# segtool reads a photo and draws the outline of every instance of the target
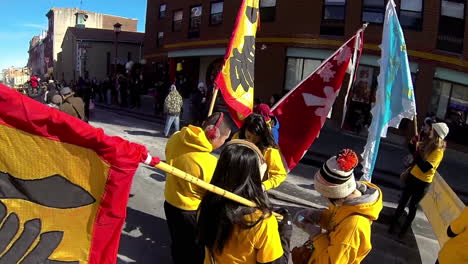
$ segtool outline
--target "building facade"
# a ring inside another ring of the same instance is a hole
[[[28,52],[29,56],[27,66],[33,74],[40,76],[45,76],[48,72],[49,69],[48,66],[49,63],[46,63],[45,51],[48,46],[49,38],[46,39],[47,35],[47,31],[42,31],[40,35],[35,36],[31,39]]]
[[[58,71],[54,67],[57,61],[58,55],[62,50],[62,42],[69,27],[82,27],[107,29],[112,30],[115,23],[120,23],[122,31],[136,32],[138,20],[88,11],[80,10],[76,8],[53,8],[45,15],[48,19],[48,29],[45,36],[39,41],[37,47],[30,45],[30,55],[29,60],[31,63],[32,73],[48,78],[50,74],[56,76]],[[31,43],[35,42],[33,37]],[[45,71],[41,70],[46,67]]]
[[[127,62],[140,62],[143,57],[143,47],[144,33],[122,31],[117,36],[113,30],[69,27],[66,34],[61,49],[63,50],[58,54],[56,79],[68,82],[77,80],[81,77],[103,81],[108,77],[112,77],[117,66],[120,69],[124,68]]]
[[[2,80],[1,80],[4,85],[14,88],[18,88],[22,87],[25,83],[29,81],[30,75],[28,68],[16,67],[10,67],[10,68],[2,70]]]
[[[345,127],[352,130],[368,125],[371,119],[370,112],[377,86],[379,51],[386,0],[319,0],[315,1],[297,0],[260,0],[260,12],[261,24],[257,36],[255,78],[255,95],[266,102],[272,94],[284,94],[312,72],[365,23],[369,22],[364,38],[365,43],[360,65],[357,71],[357,78],[351,90],[349,110],[345,117]],[[451,130],[450,141],[468,146],[468,138],[460,136],[468,132],[468,31],[465,0],[395,0],[406,39],[420,122],[427,114],[432,113],[449,124]],[[180,65],[181,71],[195,83],[201,80],[212,86],[213,79],[222,63],[225,50],[231,34],[241,0],[230,1],[196,0],[150,0],[147,5],[145,52],[149,72],[156,71],[162,67]],[[343,116],[342,107],[333,107],[332,120],[339,121]],[[336,103],[343,103],[341,94]]]

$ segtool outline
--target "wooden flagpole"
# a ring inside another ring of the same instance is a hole
[[[414,125],[414,129],[415,135],[416,135],[420,134],[418,132],[418,127],[417,114],[414,115],[413,123]]]
[[[210,105],[210,107],[208,113],[208,117],[212,115],[214,108],[216,100],[219,90],[216,86],[216,85],[215,83],[215,87],[212,98]]]
[[[155,167],[165,172],[180,178],[198,186],[204,189],[219,195],[226,198],[247,206],[252,207],[257,207],[257,205],[253,202],[233,193],[225,190],[195,177],[172,166],[163,162],[158,163]],[[282,220],[283,216],[279,214],[272,212],[278,220]]]

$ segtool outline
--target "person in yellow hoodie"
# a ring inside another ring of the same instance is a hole
[[[319,209],[308,209],[298,212],[294,219],[294,223],[310,235],[309,239],[314,249],[307,264],[358,264],[368,255],[372,248],[371,241],[371,224],[378,218],[383,206],[381,190],[375,185],[367,182],[355,182],[353,170],[358,165],[358,156],[351,150],[346,149],[328,160],[316,174],[314,178],[315,189],[331,203],[327,210]]]
[[[439,253],[438,263],[442,264],[463,263],[468,263],[468,207],[465,208],[461,215],[450,224],[447,229],[447,234],[451,239],[446,242],[443,247]]]
[[[438,167],[442,161],[446,145],[445,138],[449,132],[448,126],[445,123],[441,122],[432,124],[432,128],[429,133],[425,138],[424,141],[417,144],[417,151],[414,160],[414,164],[406,181],[400,200],[389,229],[389,233],[394,233],[399,223],[399,220],[403,214],[405,208],[408,204],[409,211],[408,215],[400,231],[399,236],[402,237],[407,233],[416,215],[418,205],[426,193],[432,181]]]
[[[205,255],[205,264],[253,264],[264,263],[287,264],[289,257],[289,245],[292,228],[289,215],[286,210],[282,210],[283,219],[279,222],[273,214],[273,208],[267,196],[262,189],[262,179],[266,171],[266,165],[261,152],[253,143],[243,140],[234,140],[229,142],[223,150],[213,176],[212,184],[228,191],[232,192],[256,203],[257,208],[251,208],[225,198],[213,193],[209,193],[204,197],[200,206],[198,221],[200,240],[206,248]]]
[[[262,152],[268,166],[268,178],[263,182],[262,187],[265,191],[278,187],[287,177],[287,172],[278,146],[274,140],[271,130],[261,115],[253,113],[246,118],[244,123],[239,132],[234,135],[232,139],[246,139],[254,143]]]
[[[171,136],[167,143],[165,153],[166,159],[169,164],[208,183],[210,182],[217,163],[217,158],[210,153],[224,144],[225,140],[229,137],[231,131],[223,113],[214,113],[203,122],[202,127],[198,127],[190,125]],[[184,180],[167,173],[165,189],[165,199],[164,208],[172,243],[171,248],[172,259],[175,264],[184,264],[191,263],[196,264],[203,263],[204,257],[204,249],[196,240],[196,225],[197,211],[202,198],[206,192],[205,190]]]

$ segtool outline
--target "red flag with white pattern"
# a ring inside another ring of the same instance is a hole
[[[360,31],[350,39],[331,56],[326,60],[310,75],[293,89],[280,101],[273,108],[273,112],[278,119],[280,124],[279,137],[279,146],[289,169],[293,169],[302,158],[318,135],[330,111],[341,88],[344,77],[350,63],[355,47],[355,42],[358,36],[362,36],[363,31]],[[359,45],[357,45],[359,50],[362,50],[362,37]]]

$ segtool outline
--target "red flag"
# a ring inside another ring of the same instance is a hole
[[[16,238],[5,236],[0,237],[0,244],[10,245],[0,258],[5,263],[29,262],[46,263],[116,263],[117,254],[121,231],[126,215],[126,209],[132,180],[139,163],[145,161],[149,163],[151,159],[145,147],[119,138],[105,135],[103,131],[55,109],[39,103],[5,86],[0,85],[0,221],[0,229],[16,226],[12,231]],[[157,158],[153,158],[153,163],[157,162]]]
[[[342,46],[313,73],[292,90],[275,106],[273,111],[281,124],[279,134],[279,145],[289,169],[293,169],[302,158],[317,136],[323,125],[330,111],[342,85],[343,80],[354,50],[356,35],[355,35]]]

